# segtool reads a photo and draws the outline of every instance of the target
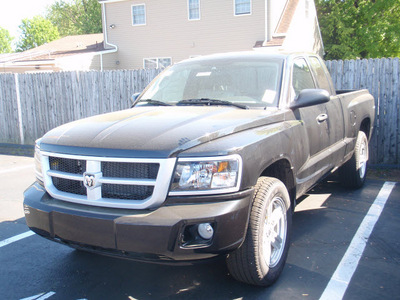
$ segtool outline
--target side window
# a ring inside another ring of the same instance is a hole
[[[145,4],[140,4],[136,5],[132,5],[132,24],[133,26],[142,25],[146,25],[146,13]]]
[[[172,59],[170,58],[144,58],[143,63],[145,69],[159,69],[157,68],[163,69],[167,67],[172,64]]]
[[[234,14],[235,16],[242,15],[246,15],[251,14],[251,0],[234,0]]]
[[[316,77],[319,88],[324,89],[330,93],[331,95],[331,86],[329,82],[327,74],[325,69],[322,65],[320,61],[317,57],[311,57],[309,58],[311,66],[311,67]]]
[[[306,89],[314,89],[316,88],[314,82],[311,72],[311,71],[306,62],[304,58],[295,60],[293,67],[292,80],[292,87],[294,91],[296,97],[298,96],[301,90]]]
[[[188,0],[188,19],[191,20],[200,20],[200,0]]]

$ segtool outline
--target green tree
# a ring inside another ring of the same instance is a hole
[[[325,59],[339,59],[372,58],[389,57],[400,56],[400,4],[399,0],[316,0],[319,21],[325,48]]]
[[[13,39],[10,35],[8,30],[5,29],[0,27],[0,53],[8,53],[12,52],[12,50],[11,43]]]
[[[67,1],[59,0],[47,8],[47,17],[58,29],[61,36],[85,34],[98,33],[102,33],[102,25],[101,6],[97,0],[71,0]]]
[[[40,16],[36,16],[31,19],[23,19],[22,23],[19,27],[22,32],[19,42],[17,44],[17,52],[25,51],[39,46],[57,39],[59,38],[59,34],[57,28],[48,20]]]

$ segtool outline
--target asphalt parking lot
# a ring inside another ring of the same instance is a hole
[[[230,276],[222,260],[189,266],[168,266],[140,263],[80,252],[31,234],[24,221],[22,203],[24,190],[34,181],[33,158],[0,155],[0,299],[154,299],[364,299],[400,299],[400,184],[368,179],[364,187],[359,190],[346,190],[335,182],[320,184],[299,204],[293,218],[293,233],[289,255],[284,271],[276,284],[268,288],[251,287],[234,281]],[[336,294],[343,285],[347,285],[343,296]],[[361,251],[359,260],[355,259],[357,251]],[[360,243],[366,243],[366,247],[360,249]],[[342,276],[349,276],[347,284]],[[369,221],[376,216],[376,223]]]

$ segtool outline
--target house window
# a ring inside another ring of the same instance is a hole
[[[200,0],[188,0],[188,19],[191,20],[199,20],[200,18]]]
[[[133,26],[140,25],[145,25],[146,23],[146,13],[145,4],[140,4],[138,5],[132,5],[132,24]]]
[[[235,15],[244,15],[251,14],[251,0],[234,0],[234,9]]]
[[[146,58],[142,61],[144,61],[144,68],[147,69],[159,69],[157,68],[163,69],[167,67],[172,64],[172,59],[170,58],[162,57],[160,58]]]

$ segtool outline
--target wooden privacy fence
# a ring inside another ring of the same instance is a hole
[[[27,144],[33,144],[35,140],[54,127],[72,121],[97,114],[114,111],[130,107],[130,98],[133,93],[141,91],[161,70],[127,70],[107,71],[42,73],[28,74],[0,74],[0,143]],[[399,82],[399,58],[385,59],[326,61],[337,89],[356,89],[367,88],[375,97],[377,111],[376,126],[370,147],[371,163],[400,166],[400,161]]]
[[[326,64],[331,73],[332,78],[337,90],[342,89],[368,89],[375,99],[376,112],[375,127],[370,146],[370,162],[373,164],[400,166],[400,110],[399,58],[384,59],[375,59],[327,61]]]
[[[150,70],[131,70],[76,72],[39,73],[31,74],[0,74],[0,143],[33,144],[35,140],[51,129],[65,123],[98,114],[129,108],[131,104],[131,98],[132,94],[143,90],[150,81],[161,71],[152,69]]]

